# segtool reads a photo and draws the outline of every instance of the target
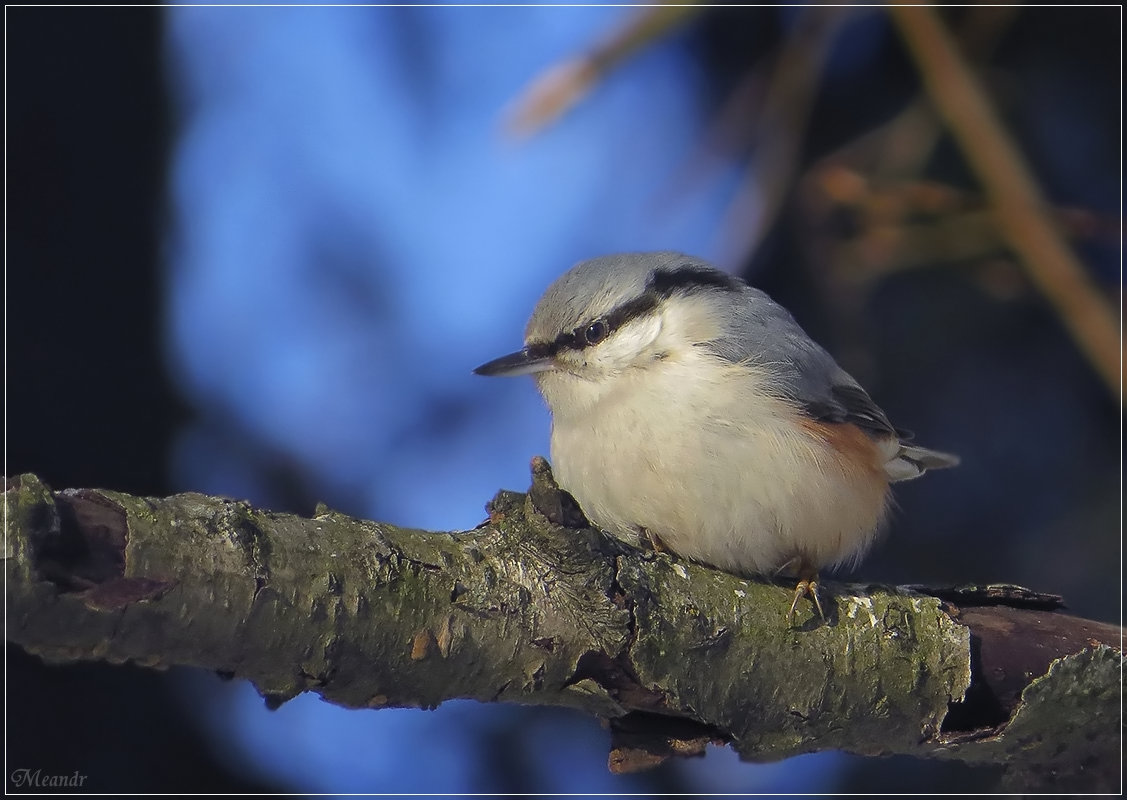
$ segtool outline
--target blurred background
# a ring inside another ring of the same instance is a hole
[[[93,486],[154,495],[190,490],[237,496],[271,508],[309,514],[318,499],[354,515],[439,530],[474,527],[497,488],[525,489],[531,456],[548,452],[548,418],[531,382],[475,379],[472,367],[519,345],[528,313],[549,282],[577,260],[619,250],[677,249],[707,258],[771,292],[920,443],[961,454],[963,466],[901,487],[891,530],[852,579],[941,585],[1006,581],[1064,595],[1072,614],[1121,621],[1121,386],[1119,381],[1121,8],[964,8],[902,12],[860,8],[7,8],[6,474],[34,471],[55,488]],[[726,749],[629,777],[606,772],[609,736],[594,720],[559,711],[449,702],[434,712],[341,710],[305,694],[271,713],[249,685],[182,668],[165,673],[99,664],[52,666],[7,648],[7,767],[89,775],[88,791],[487,792],[975,792],[994,787],[995,769],[825,753],[767,765],[742,764]],[[942,115],[973,108],[978,93],[1001,124],[952,137]],[[935,55],[933,20],[956,42],[953,61]],[[1029,166],[1035,190],[1003,169],[1015,157]]]

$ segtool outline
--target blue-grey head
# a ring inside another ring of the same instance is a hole
[[[699,259],[676,252],[614,254],[582,262],[558,278],[539,300],[528,324],[523,349],[478,366],[475,373],[490,376],[533,374],[554,415],[584,413],[624,384],[635,391],[614,396],[638,400],[657,391],[678,391],[678,380],[713,386],[718,376],[747,376],[746,386],[726,380],[727,391],[769,394],[815,422],[852,423],[877,439],[900,445],[912,436],[895,428],[862,387],[805,333],[786,310],[761,291]],[[910,468],[896,480],[923,474],[924,469],[957,464],[955,457],[904,444],[895,457],[911,460]],[[661,397],[649,397],[650,409],[657,409]],[[662,381],[645,382],[646,375],[662,375]]]
[[[695,258],[674,252],[614,254],[581,262],[555,281],[538,302],[525,331],[525,348],[479,366],[474,372],[484,375],[514,375],[559,372],[582,379],[596,380],[673,355],[678,348],[723,345],[739,315],[738,305],[750,289],[745,283]]]
[[[609,255],[580,263],[557,279],[540,299],[527,326],[523,349],[478,366],[475,373],[490,376],[534,374],[554,413],[560,410],[556,398],[573,399],[586,405],[604,395],[622,375],[633,376],[661,361],[682,362],[688,359],[703,366],[744,365],[762,377],[757,388],[785,398],[817,420],[853,421],[874,432],[894,433],[893,425],[851,376],[795,322],[790,314],[763,292],[697,258],[673,251]],[[688,375],[707,376],[699,370]]]

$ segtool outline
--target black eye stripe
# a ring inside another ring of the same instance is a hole
[[[553,357],[561,348],[556,342],[536,342],[529,344],[526,348],[530,357],[536,359]]]
[[[588,321],[571,331],[559,334],[553,341],[529,344],[529,351],[537,356],[553,356],[564,349],[579,350],[594,346],[607,338],[629,322],[654,310],[665,300],[675,294],[702,291],[738,291],[745,285],[739,279],[718,270],[686,264],[675,269],[655,271],[650,277],[642,294],[618,307],[604,317]],[[587,333],[593,327],[600,324],[606,327],[602,335],[589,340]]]
[[[671,270],[656,270],[651,276],[647,284],[647,290],[666,298],[678,292],[689,292],[705,290],[739,291],[745,284],[739,279],[714,268],[686,264]]]
[[[606,316],[586,323],[569,332],[561,333],[552,342],[534,343],[528,347],[538,356],[552,356],[564,349],[580,350],[594,346],[607,338],[630,321],[656,308],[663,298],[648,292],[618,308]],[[592,339],[587,336],[588,331],[597,325],[602,326],[603,332],[601,336]]]

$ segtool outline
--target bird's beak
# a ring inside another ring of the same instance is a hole
[[[474,369],[475,374],[486,376],[516,376],[541,372],[555,369],[555,362],[552,357],[533,352],[527,347],[521,350],[490,361]]]

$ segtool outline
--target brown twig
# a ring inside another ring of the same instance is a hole
[[[515,100],[506,124],[510,133],[519,136],[529,136],[550,125],[586,96],[591,89],[612,69],[636,51],[681,25],[700,9],[691,5],[658,5],[643,9],[602,43],[595,46],[586,54],[554,64],[536,78]]]
[[[889,13],[901,32],[931,98],[982,183],[998,225],[1007,244],[1019,255],[1031,278],[1056,309],[1075,340],[1122,405],[1123,396],[1120,375],[1121,339],[1112,309],[1077,258],[1066,245],[1037,184],[954,43],[946,27],[939,20],[933,8],[920,6],[890,6]]]
[[[877,153],[877,165],[873,172],[877,175],[919,175],[940,138],[941,128],[933,107],[926,97],[920,95],[896,117],[879,131]],[[966,9],[966,15],[958,26],[958,38],[962,52],[974,62],[981,63],[994,50],[1003,33],[1008,29],[1021,9],[1014,6],[977,6]]]
[[[758,124],[752,135],[758,146],[751,165],[727,213],[724,227],[730,238],[724,249],[729,252],[723,263],[746,263],[774,223],[792,190],[811,109],[831,43],[849,13],[847,9],[831,7],[807,9],[786,42],[771,76]]]

